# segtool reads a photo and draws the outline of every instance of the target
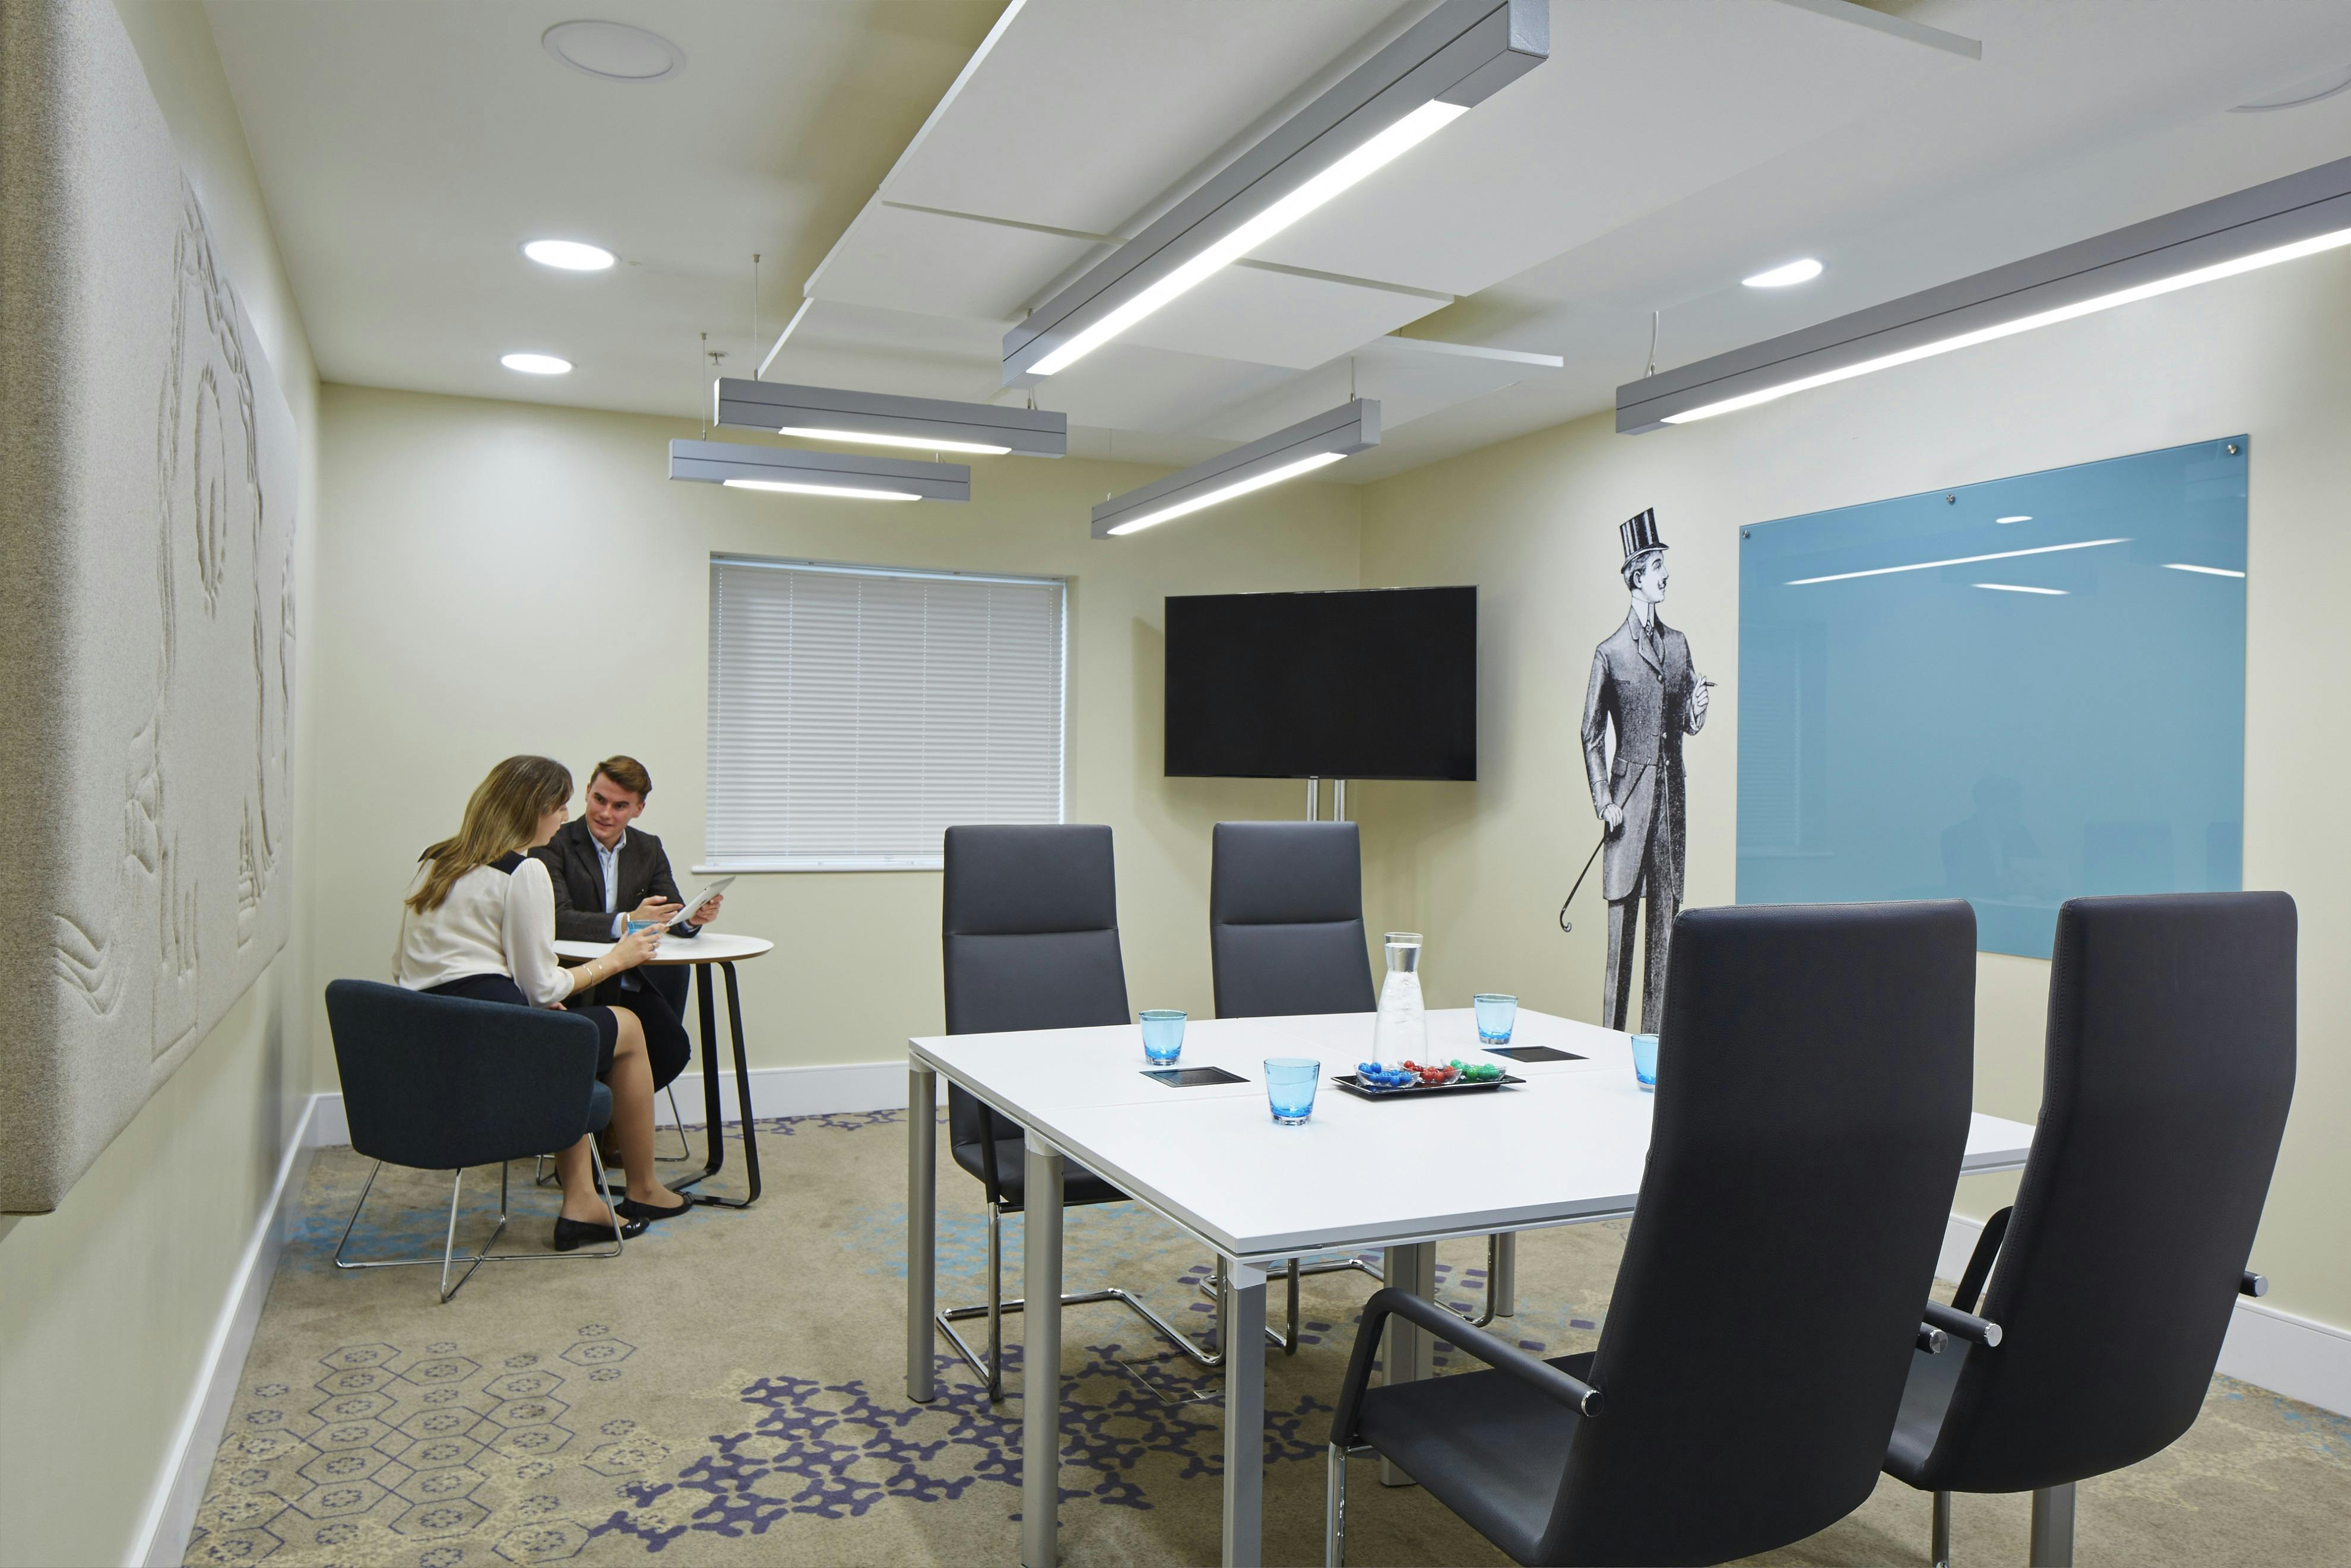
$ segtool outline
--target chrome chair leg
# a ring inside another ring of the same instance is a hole
[[[1301,1260],[1294,1258],[1288,1260],[1286,1271],[1287,1330],[1281,1347],[1285,1356],[1294,1356],[1299,1346]]]
[[[501,1254],[489,1250],[509,1224],[510,1164],[502,1161],[497,1221],[479,1251],[463,1260],[467,1266],[453,1285],[448,1275],[459,1260],[455,1252],[455,1233],[462,1190],[463,1168],[454,1173],[449,1218],[442,1253],[412,1258],[353,1260],[345,1257],[348,1243],[385,1162],[379,1160],[373,1166],[331,1259],[336,1269],[352,1270],[437,1265],[441,1268],[440,1301],[446,1305],[483,1262],[605,1259],[620,1256],[623,1242],[617,1211],[613,1215],[614,1245],[611,1250]],[[610,1197],[602,1164],[590,1145],[591,1166],[599,1190]]]
[[[1289,1259],[1287,1270],[1288,1316],[1287,1333],[1278,1333],[1269,1324],[1264,1333],[1268,1343],[1280,1347],[1285,1355],[1295,1355],[1300,1341],[1299,1280],[1303,1276],[1353,1270],[1365,1273],[1375,1281],[1385,1283],[1380,1267],[1357,1256],[1342,1260],[1304,1262],[1299,1259]],[[1217,1264],[1211,1263],[1209,1275],[1198,1286],[1201,1294],[1221,1304],[1225,1281]]]
[[[1950,1544],[1952,1493],[1939,1490],[1932,1493],[1932,1518],[1930,1531],[1930,1553],[1934,1568],[1950,1568],[1951,1549]]]
[[[691,1147],[684,1133],[682,1117],[675,1098],[674,1081],[664,1087],[673,1117],[673,1127],[677,1139],[679,1153],[673,1155],[655,1155],[657,1163],[681,1163],[691,1159]]]
[[[2032,1495],[2029,1550],[2029,1568],[2073,1568],[2076,1490],[2074,1482],[2034,1490]]]
[[[1344,1510],[1347,1450],[1339,1443],[1327,1444],[1326,1477],[1325,1568],[1342,1568],[1344,1552]]]
[[[997,1208],[990,1205],[987,1230],[987,1327],[988,1333],[987,1392],[990,1402],[1001,1401],[1002,1394],[1001,1217]]]

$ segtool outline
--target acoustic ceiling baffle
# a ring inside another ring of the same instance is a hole
[[[777,448],[740,443],[678,440],[670,443],[670,478],[766,491],[870,500],[966,502],[971,496],[967,465],[911,460],[878,455]]]
[[[2343,159],[1739,350],[1644,378],[1618,388],[1616,429],[1633,434],[1726,413],[1807,390],[2351,244],[2351,159]]]
[[[1379,444],[1380,402],[1358,399],[1093,507],[1092,533],[1096,538],[1123,536],[1311,471]]]
[[[1397,157],[1549,57],[1549,0],[1447,0],[1012,328],[1003,340],[1003,378],[1006,385],[1028,385],[1064,369]]]
[[[721,377],[714,388],[716,424],[763,430],[795,436],[942,452],[1061,458],[1068,450],[1068,416],[1064,413]]]

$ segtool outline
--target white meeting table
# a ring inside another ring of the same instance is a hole
[[[1238,1353],[1264,1343],[1267,1277],[1295,1257],[1384,1248],[1386,1282],[1434,1297],[1437,1241],[1630,1216],[1647,1153],[1653,1097],[1636,1087],[1626,1035],[1521,1009],[1510,1046],[1552,1046],[1584,1060],[1523,1063],[1482,1052],[1469,1009],[1429,1011],[1430,1059],[1492,1061],[1524,1084],[1403,1104],[1361,1101],[1328,1082],[1370,1054],[1373,1014],[1189,1021],[1180,1065],[1223,1067],[1243,1082],[1176,1090],[1150,1079],[1136,1026],[922,1038],[909,1040],[910,1106],[934,1105],[940,1074],[1025,1129],[1024,1301],[1054,1303],[1063,1295],[1061,1196],[1065,1159],[1075,1159],[1217,1254],[1230,1293],[1225,1330],[1223,1563],[1260,1563],[1264,1390],[1263,1355]],[[935,1399],[935,1122],[909,1114],[907,1394],[918,1403]],[[1055,1568],[1061,1435],[1058,1399],[1023,1399],[1023,1564]],[[1318,1057],[1322,1082],[1309,1122],[1286,1127],[1270,1120],[1261,1067],[1267,1056]],[[1961,1174],[2019,1168],[2030,1151],[2031,1126],[1978,1113],[1972,1118]],[[1424,1332],[1391,1319],[1384,1376],[1396,1382],[1428,1375],[1431,1340]],[[1024,1382],[1061,1364],[1060,1312],[1024,1311]]]

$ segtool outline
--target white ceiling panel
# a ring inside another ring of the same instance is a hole
[[[1368,287],[1279,270],[1244,266],[1228,267],[1130,329],[1122,340],[1129,343],[1299,369],[1313,368],[1452,302],[1449,297]]]
[[[1038,405],[1068,413],[1073,423],[1171,434],[1192,434],[1205,411],[1222,407],[1281,385],[1299,372],[1279,367],[1118,342],[1102,349],[1038,388]]]
[[[1051,277],[1105,248],[1094,243],[1043,231],[902,207],[876,200],[866,206],[808,285],[808,294],[817,298],[994,321],[1000,330],[1019,317],[1041,279]]]
[[[1373,340],[1348,356],[1332,361],[1269,392],[1224,407],[1195,425],[1196,433],[1240,443],[1293,423],[1357,395],[1381,400],[1383,434],[1437,412],[1535,377],[1557,375],[1557,371],[1516,359],[1447,351],[1451,346],[1389,337]]]

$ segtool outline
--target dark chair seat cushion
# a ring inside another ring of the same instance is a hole
[[[1887,1452],[1886,1472],[1910,1485],[1919,1486],[1970,1347],[1967,1342],[1952,1341],[1941,1354],[1916,1351]]]
[[[612,1111],[612,1100],[610,1089],[601,1081],[591,1084],[586,1129],[590,1133],[601,1132],[609,1125]]]
[[[1483,1371],[1441,1376],[1366,1390],[1362,1407],[1361,1437],[1518,1563],[1533,1562],[1554,1506],[1573,1439],[1583,1416],[1502,1372]],[[1579,1378],[1590,1377],[1593,1353],[1549,1359],[1551,1364]]]
[[[1128,1196],[1073,1160],[1064,1160],[1064,1207],[1124,1201]],[[1025,1166],[1023,1140],[1016,1137],[997,1142],[998,1169],[1004,1206],[1008,1211],[1025,1207]],[[977,1179],[985,1179],[980,1144],[977,1141],[951,1144],[951,1155],[956,1164]]]

